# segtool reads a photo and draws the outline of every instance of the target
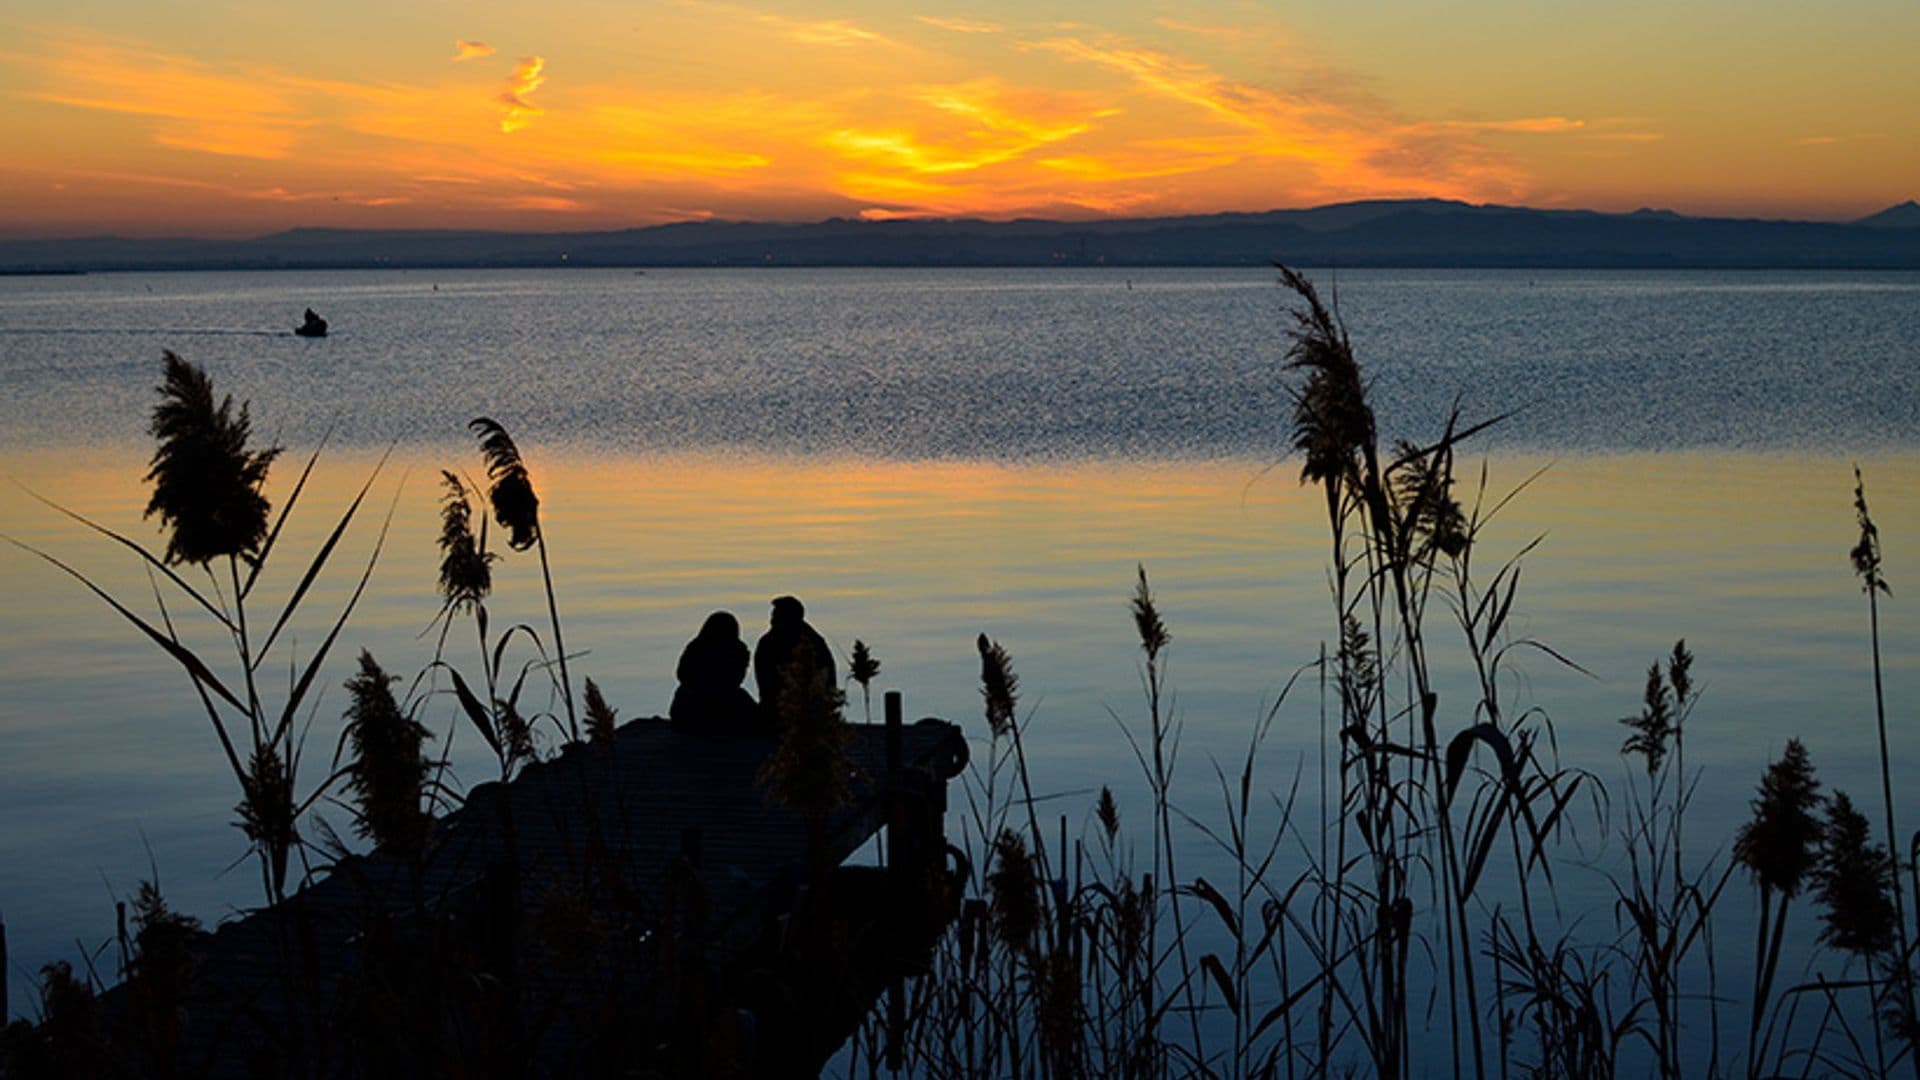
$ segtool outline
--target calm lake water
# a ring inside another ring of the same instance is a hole
[[[794,592],[843,656],[857,636],[871,644],[914,715],[943,715],[982,735],[973,637],[983,630],[1008,646],[1019,670],[1037,782],[1077,824],[1104,783],[1131,805],[1142,785],[1119,724],[1143,724],[1137,645],[1125,607],[1137,563],[1148,567],[1174,635],[1171,674],[1183,731],[1181,805],[1198,818],[1218,814],[1211,758],[1237,765],[1254,721],[1330,633],[1324,506],[1287,459],[1286,299],[1266,273],[1118,271],[457,272],[101,275],[66,279],[0,278],[0,473],[77,511],[144,539],[146,427],[162,348],[178,350],[251,405],[258,436],[288,446],[270,490],[279,499],[323,435],[329,439],[282,556],[311,551],[389,445],[394,449],[335,566],[295,621],[295,656],[321,639],[392,504],[392,529],[368,595],[332,656],[308,745],[307,784],[327,774],[353,656],[363,647],[407,675],[431,660],[438,469],[481,470],[464,421],[494,415],[517,436],[540,490],[568,643],[625,718],[665,711],[677,652],[711,609],[730,608],[757,634],[771,596]],[[1851,464],[1863,466],[1894,589],[1881,612],[1898,785],[1920,791],[1920,619],[1907,597],[1920,586],[1920,274],[1372,272],[1327,275],[1373,383],[1384,434],[1432,438],[1456,397],[1469,417],[1513,413],[1481,440],[1493,497],[1546,470],[1497,520],[1482,560],[1547,536],[1528,561],[1514,625],[1579,662],[1591,677],[1538,658],[1510,692],[1554,717],[1564,762],[1619,780],[1620,717],[1636,710],[1647,664],[1686,637],[1705,693],[1689,733],[1689,763],[1704,768],[1691,836],[1730,842],[1760,772],[1789,736],[1804,736],[1824,779],[1879,814],[1865,603],[1845,555],[1854,541]],[[234,785],[185,677],[79,585],[17,548],[0,555],[0,878],[17,1013],[32,971],[109,938],[114,900],[156,869],[175,903],[211,922],[258,897],[233,818]],[[0,486],[0,529],[68,560],[144,612],[154,610],[148,578],[126,552],[39,504],[12,482]],[[1310,688],[1282,704],[1259,774],[1276,788],[1317,772],[1319,698]],[[495,618],[545,624],[537,561],[517,555],[496,568]],[[1603,895],[1610,840],[1594,827],[1566,850],[1568,906]],[[1443,730],[1469,723],[1470,686],[1458,676],[1441,682]],[[479,783],[491,767],[466,731],[453,748],[458,775]],[[286,332],[309,304],[334,322],[334,337],[308,342]],[[298,578],[290,557],[262,587],[270,610]],[[433,703],[429,726],[448,731],[453,703]],[[189,632],[210,656],[224,644],[202,627]],[[1463,673],[1457,650],[1438,653],[1443,670]]]

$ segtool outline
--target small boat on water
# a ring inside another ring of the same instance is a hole
[[[304,314],[304,322],[294,329],[294,333],[299,336],[311,338],[325,337],[328,332],[328,322],[309,307]]]

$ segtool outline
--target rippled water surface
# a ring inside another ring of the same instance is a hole
[[[216,370],[290,441],[308,442],[331,423],[350,442],[437,442],[475,413],[495,414],[527,433],[613,452],[707,449],[910,458],[1276,456],[1284,446],[1283,298],[1268,274],[1243,271],[674,271],[629,272],[165,274],[0,280],[0,373],[10,404],[0,437],[14,446],[138,432],[155,355],[169,346]],[[1911,441],[1920,424],[1920,377],[1911,364],[1920,334],[1920,274],[1394,272],[1323,274],[1375,374],[1379,411],[1417,432],[1434,429],[1457,393],[1470,413],[1517,412],[1489,440],[1547,450],[1810,449],[1844,453]],[[287,333],[309,304],[333,321],[334,337],[312,342]]]
[[[463,422],[495,415],[519,437],[541,491],[568,642],[625,717],[665,711],[677,651],[711,609],[731,608],[757,633],[771,596],[796,592],[837,649],[869,641],[913,712],[980,725],[974,634],[987,630],[1015,655],[1038,783],[1077,821],[1100,784],[1140,790],[1121,726],[1142,723],[1137,654],[1125,605],[1138,563],[1151,571],[1174,635],[1171,673],[1184,732],[1184,804],[1202,818],[1215,808],[1210,757],[1237,763],[1252,725],[1329,633],[1324,508],[1286,453],[1285,299],[1264,273],[1113,271],[227,273],[0,280],[0,467],[8,478],[143,539],[145,425],[163,347],[183,352],[250,405],[259,436],[288,445],[270,492],[277,501],[323,433],[331,438],[284,550],[310,552],[392,442],[369,505],[287,641],[301,658],[323,637],[391,504],[393,526],[367,598],[332,657],[309,743],[308,782],[326,774],[352,657],[363,646],[408,675],[431,659],[438,469],[480,470]],[[1565,760],[1617,782],[1620,717],[1636,709],[1646,664],[1686,636],[1705,692],[1687,752],[1704,770],[1693,835],[1730,838],[1759,772],[1788,736],[1804,735],[1825,779],[1878,806],[1864,603],[1850,569],[1852,462],[1864,465],[1895,591],[1882,610],[1896,758],[1904,781],[1920,781],[1920,619],[1907,606],[1920,572],[1920,275],[1347,272],[1337,291],[1387,436],[1432,437],[1457,397],[1470,417],[1513,412],[1482,439],[1494,498],[1546,470],[1503,511],[1486,542],[1489,560],[1546,535],[1527,563],[1514,627],[1578,661],[1586,675],[1535,655],[1507,690],[1551,712]],[[113,901],[155,866],[176,902],[210,920],[257,895],[230,812],[236,792],[189,686],[162,655],[68,577],[10,546],[0,567],[0,888],[19,1011],[27,972],[109,936]],[[0,530],[68,560],[144,613],[154,611],[147,577],[125,552],[6,484],[0,490]],[[1318,771],[1319,697],[1311,687],[1284,702],[1259,766],[1273,786]],[[517,555],[497,568],[496,619],[544,622],[537,563]],[[1443,724],[1469,724],[1462,655],[1441,644]],[[309,304],[333,321],[335,337],[309,342],[285,333]],[[469,733],[453,750],[463,780],[486,778]],[[292,559],[261,586],[275,605],[299,577]],[[449,730],[452,703],[434,702],[429,726]],[[219,636],[189,628],[196,646],[219,656]],[[1607,858],[1592,833],[1574,864]],[[1598,890],[1571,873],[1570,896]]]

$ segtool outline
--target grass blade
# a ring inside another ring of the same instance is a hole
[[[257,653],[254,661],[256,670],[270,651],[275,640],[293,614],[336,547],[392,451],[389,447],[327,539],[317,552]],[[383,543],[387,526],[383,524],[380,538]],[[393,513],[390,508],[387,519],[389,524]]]
[[[137,542],[82,515],[44,497],[16,481],[16,486],[41,503],[135,552],[150,566],[157,569],[230,631],[236,627],[228,616],[191,585],[174,572],[172,568]]]
[[[246,707],[193,652],[159,631],[77,570],[49,554],[10,536],[0,533],[0,537],[20,548],[45,560],[70,575],[94,593],[146,635],[185,668],[192,677],[202,682],[224,700],[245,713]]]

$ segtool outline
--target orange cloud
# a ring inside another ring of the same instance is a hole
[[[507,80],[506,87],[494,100],[508,108],[498,127],[502,133],[510,134],[525,128],[532,118],[543,114],[543,110],[527,101],[527,96],[538,90],[545,82],[544,72],[545,60],[540,55],[525,56],[519,60]]]
[[[1269,170],[1268,184],[1285,183],[1293,199],[1316,201],[1358,197],[1436,196],[1478,199],[1514,198],[1526,190],[1526,178],[1516,159],[1477,143],[1474,137],[1493,131],[1544,133],[1577,130],[1583,122],[1560,117],[1484,122],[1451,121],[1409,122],[1364,92],[1343,92],[1339,79],[1321,79],[1326,88],[1313,92],[1258,85],[1233,78],[1205,63],[1111,35],[1063,37],[1029,42],[1024,47],[1121,76],[1143,97],[1184,111],[1158,117],[1154,134],[1103,153],[1052,161],[1050,166],[1124,182],[1187,172],[1226,172],[1246,179],[1250,170]]]
[[[956,33],[975,34],[995,34],[1003,32],[1003,27],[997,24],[961,18],[920,15],[915,18],[925,24],[944,30]]]
[[[1379,196],[1430,195],[1504,201],[1533,195],[1534,146],[1593,140],[1626,143],[1659,140],[1653,119],[1567,115],[1425,118],[1392,109],[1364,80],[1287,56],[1261,62],[1263,81],[1248,80],[1233,26],[1172,23],[1157,43],[1086,27],[1026,41],[994,24],[930,14],[876,28],[842,19],[803,19],[710,0],[675,0],[678,31],[725,44],[666,74],[609,63],[590,49],[568,53],[566,79],[549,82],[544,55],[523,55],[503,79],[491,64],[433,62],[408,78],[370,79],[367,66],[318,53],[273,64],[218,62],[127,39],[56,29],[15,53],[0,53],[0,69],[34,102],[116,115],[121,137],[170,152],[135,163],[102,155],[91,165],[205,181],[208,206],[222,195],[260,208],[277,201],[318,216],[346,207],[446,214],[523,214],[513,222],[611,225],[686,217],[688,210],[738,217],[808,217],[868,210],[887,216],[1180,213]],[[454,60],[481,59],[484,42],[461,39]],[[253,159],[245,176],[222,172],[236,155]],[[1246,33],[1272,41],[1284,30],[1262,23]],[[41,155],[50,179],[64,174],[58,159]]]
[[[702,13],[713,20],[754,23],[771,28],[787,39],[802,44],[832,47],[845,47],[865,45],[893,45],[893,41],[884,35],[844,19],[801,19],[716,0],[679,0],[680,6]]]
[[[456,48],[456,53],[451,59],[458,62],[487,57],[493,55],[496,50],[491,46],[483,42],[462,39],[455,42]]]
[[[1422,122],[1403,126],[1401,132],[1414,135],[1445,134],[1559,134],[1584,130],[1586,122],[1557,116],[1506,120],[1450,120]]]
[[[831,20],[808,22],[800,22],[775,16],[764,16],[763,20],[783,27],[788,35],[801,43],[835,47],[888,42],[884,36],[843,20]]]
[[[143,49],[121,40],[88,33],[54,42],[37,60],[48,88],[27,96],[59,105],[153,119],[153,140],[168,147],[238,157],[277,159],[288,157],[304,120],[293,98],[248,71],[222,72],[190,57]]]

